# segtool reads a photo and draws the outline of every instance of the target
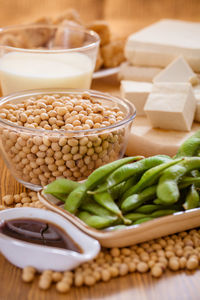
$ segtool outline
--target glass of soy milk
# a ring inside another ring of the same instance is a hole
[[[5,95],[19,91],[26,90],[44,88],[78,88],[89,89],[91,82],[96,60],[99,43],[99,37],[95,32],[87,30],[79,25],[73,25],[69,24],[56,26],[54,25],[36,24],[38,25],[27,25],[11,26],[0,29],[0,82],[3,95]]]

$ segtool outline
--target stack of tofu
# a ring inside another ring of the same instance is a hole
[[[137,115],[146,115],[150,121],[153,127],[165,129],[189,131],[194,120],[200,123],[200,86],[198,77],[195,72],[200,72],[200,37],[200,23],[195,23],[171,20],[162,20],[130,36],[126,42],[125,52],[128,62],[122,65],[119,75],[121,80],[121,95],[132,102],[135,106],[137,111]]]

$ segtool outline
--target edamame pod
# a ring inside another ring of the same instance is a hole
[[[75,214],[77,211],[77,210],[81,204],[86,194],[87,189],[85,185],[85,183],[81,184],[75,189],[71,192],[67,198],[65,203],[64,208],[71,213]]]
[[[85,199],[82,204],[81,203],[80,209],[86,211],[95,215],[102,216],[111,216],[117,220],[117,216],[112,213],[108,210],[92,200],[93,199]]]
[[[142,218],[134,222],[133,221],[133,225],[135,225],[143,223],[154,219],[153,217],[145,217],[143,218]]]
[[[104,193],[99,193],[94,195],[94,198],[96,202],[105,208],[117,215],[120,216],[122,215],[121,210],[119,208],[115,203],[111,196],[108,192],[102,192]]]
[[[178,185],[179,180],[187,173],[191,171],[196,169],[200,169],[200,158],[198,157],[186,157],[184,160],[177,164],[166,169],[161,176],[157,187],[157,196],[163,204],[172,204],[178,201],[180,194],[179,190]]]
[[[180,147],[176,155],[175,154],[175,158],[182,157],[191,157],[196,155],[198,150],[199,150],[200,146],[200,130],[198,130],[198,131],[186,140]]]
[[[136,181],[138,177],[138,175],[140,175],[147,170],[155,166],[162,164],[173,160],[170,157],[162,155],[158,155],[156,156],[148,157],[136,162],[122,166],[110,174],[106,180],[107,184],[93,192],[97,193],[105,191],[118,184],[130,178],[130,177],[134,177]]]
[[[120,167],[131,162],[139,160],[143,158],[143,156],[135,156],[133,157],[127,157],[110,163],[105,165],[98,168],[90,174],[88,178],[85,183],[86,185],[87,190],[92,189],[98,185],[100,183],[111,173]]]
[[[169,161],[161,164],[157,166],[153,167],[145,172],[142,176],[138,183],[132,187],[123,195],[123,199],[131,195],[139,192],[145,188],[153,184],[155,184],[156,181],[159,177],[161,173],[162,172],[169,167],[178,163],[183,159],[181,158],[178,159]]]
[[[134,222],[140,219],[147,217],[147,215],[146,214],[138,213],[128,213],[130,214],[126,214],[125,217],[133,222]]]
[[[187,210],[199,207],[200,203],[200,199],[198,191],[196,190],[194,185],[193,184],[190,188],[190,189],[186,197],[186,200],[184,204],[183,205],[184,209]]]
[[[163,209],[165,210],[160,210],[156,211],[151,214],[151,217],[156,218],[169,215],[174,213],[178,211],[170,209]]]
[[[150,200],[155,198],[157,186],[155,185],[147,188],[140,193],[138,194],[134,194],[126,198],[122,203],[121,208],[123,212],[127,212],[139,207],[140,206],[146,201]]]
[[[115,219],[111,217],[108,216],[104,217],[102,216],[92,215],[89,213],[85,211],[81,211],[77,216],[89,226],[90,226],[97,229],[102,229],[111,226],[115,221]]]
[[[118,216],[118,217],[122,219],[125,224],[130,224],[129,220],[126,220],[123,216],[121,211],[117,205],[115,203],[111,196],[108,192],[102,192],[104,193],[99,193],[94,195],[94,198],[97,203],[101,205],[105,208],[107,209]]]
[[[59,178],[47,185],[44,189],[44,193],[48,193],[53,195],[57,193],[60,194],[69,194],[76,188],[80,185],[80,183],[70,180],[63,178]]]
[[[160,205],[152,204],[147,204],[142,206],[141,206],[136,209],[135,212],[143,214],[149,214],[157,210],[158,210],[159,206]]]

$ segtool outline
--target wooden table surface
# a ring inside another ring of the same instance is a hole
[[[37,280],[32,284],[23,283],[21,279],[21,270],[13,266],[0,254],[0,300],[49,300],[53,299],[60,300],[64,299],[75,300],[85,299],[124,300],[131,300],[135,299],[144,300],[196,300],[200,299],[200,271],[192,272],[172,272],[168,271],[159,279],[152,278],[149,273],[145,274],[134,273],[119,278],[113,279],[107,283],[98,283],[93,287],[72,288],[68,294],[64,295],[59,295],[56,291],[54,285],[49,291],[43,291],[39,290]],[[31,18],[33,20],[40,16],[57,14],[70,6],[78,9],[86,21],[97,18],[104,18],[108,20],[112,20],[112,27],[116,34],[121,36],[125,36],[161,18],[174,18],[197,21],[200,21],[200,0],[162,0],[162,5],[160,0],[118,0],[114,1],[108,0],[59,0],[55,1],[49,0],[36,0],[32,1],[24,0],[0,0],[0,26],[25,22],[29,22]],[[0,205],[1,203],[1,197],[6,194],[18,193],[24,190],[23,186],[15,181],[0,157]],[[119,94],[119,84],[114,76],[113,77],[95,80],[91,88],[116,94]]]

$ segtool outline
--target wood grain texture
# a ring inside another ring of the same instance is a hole
[[[194,0],[104,0],[33,0],[0,0],[0,26],[30,22],[44,15],[56,15],[70,7],[76,8],[86,22],[92,19],[99,18],[105,18],[110,22],[113,32],[120,36],[124,37],[133,32],[161,18],[176,18],[196,21],[200,21],[200,0]],[[59,295],[53,286],[49,291],[45,292],[39,290],[37,280],[32,284],[26,284],[21,281],[21,271],[10,264],[0,255],[0,300],[40,300],[59,299],[78,300],[80,299],[128,300],[138,299],[143,300],[198,300],[200,292],[199,279],[200,281],[200,270],[194,273],[190,272],[173,272],[167,271],[161,279],[154,279],[148,274],[141,275],[137,273],[128,275],[124,277],[113,279],[108,283],[99,283],[92,287],[73,288],[67,295]],[[0,158],[0,203],[3,195],[10,193],[19,193],[25,189],[15,181]],[[119,84],[114,77],[94,81],[92,87],[97,90],[108,92],[115,94],[119,94]]]

